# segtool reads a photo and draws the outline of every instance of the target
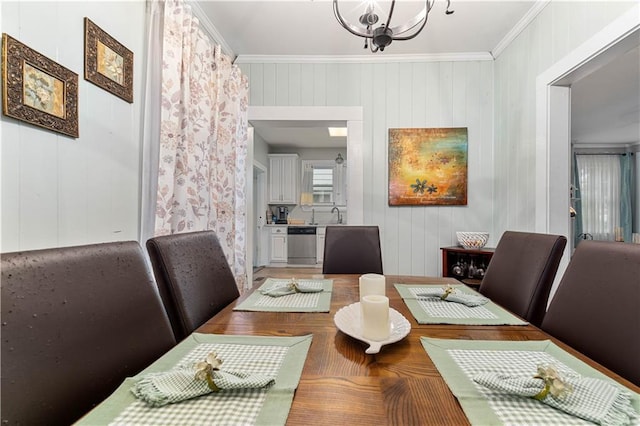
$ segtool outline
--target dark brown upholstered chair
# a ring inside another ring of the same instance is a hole
[[[534,325],[539,326],[545,313],[549,294],[567,241],[563,236],[544,234],[506,231],[502,236],[495,250],[478,291],[495,302],[528,321]]]
[[[1,254],[2,355],[1,364],[2,424],[47,425],[71,424],[112,393],[126,377],[137,374],[175,345],[175,340],[143,251],[137,241],[100,244]]]
[[[323,274],[348,274],[383,273],[381,248],[378,226],[326,226],[323,267]]]
[[[580,241],[545,315],[541,328],[553,336],[630,381],[640,386],[640,245],[600,241]]]
[[[176,234],[151,238],[146,243],[155,275],[163,302],[167,311],[177,340],[181,340],[233,301],[240,296],[235,280],[217,237],[212,230],[188,233]]]

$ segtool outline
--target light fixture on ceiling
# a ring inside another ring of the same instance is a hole
[[[394,40],[410,40],[417,36],[425,26],[428,18],[428,15],[436,0],[425,0],[423,9],[416,15],[404,24],[391,27],[391,21],[394,11],[396,1],[392,0],[387,17],[386,22],[374,29],[374,25],[379,21],[379,16],[376,12],[381,13],[380,7],[377,5],[375,0],[369,0],[364,12],[359,18],[359,25],[355,25],[344,19],[339,10],[338,0],[333,0],[333,6],[334,14],[339,23],[349,32],[357,36],[365,38],[364,48],[370,47],[372,52],[382,52]],[[445,14],[449,15],[455,12],[449,10],[451,0],[447,0],[447,7]]]
[[[330,137],[346,137],[347,135],[347,127],[328,127],[328,130]]]
[[[335,160],[336,164],[340,165],[344,163],[344,160],[340,153],[339,152]]]

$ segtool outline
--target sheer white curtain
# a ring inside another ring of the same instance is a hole
[[[303,175],[301,192],[300,197],[300,204],[304,206],[313,206],[313,166],[307,163],[303,163]]]
[[[336,164],[335,168],[334,179],[334,187],[333,185],[334,193],[334,203],[339,206],[346,205],[346,187],[345,183],[346,175],[346,166],[343,162],[343,164]]]
[[[620,226],[620,204],[621,172],[619,155],[576,155],[576,156],[580,188],[582,224],[582,231],[592,235],[595,240],[614,240],[615,234],[615,228]]]

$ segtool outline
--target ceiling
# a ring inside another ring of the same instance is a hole
[[[241,57],[247,55],[375,55],[363,49],[364,39],[352,35],[340,26],[334,16],[331,0],[248,1],[238,0],[205,0],[196,2],[236,55]],[[450,9],[456,12],[445,16],[446,0],[436,0],[429,16],[427,25],[417,37],[410,41],[395,41],[383,52],[376,55],[436,54],[442,53],[491,52],[505,36],[534,5],[536,1],[466,1],[452,0]],[[418,13],[424,5],[424,1],[408,0],[397,0],[391,25],[399,25]],[[340,9],[346,19],[355,23],[363,10],[362,1],[340,0]],[[390,1],[377,1],[385,12],[389,9]]]
[[[571,85],[571,138],[574,143],[596,145],[607,144],[626,145],[640,142],[640,47],[636,47],[619,56],[610,63]]]
[[[362,61],[381,60],[385,58],[432,55],[497,55],[527,19],[532,17],[547,1],[517,1],[451,0],[451,8],[456,13],[445,16],[446,0],[436,0],[425,29],[412,41],[394,41],[383,53],[373,53],[363,49],[363,39],[352,35],[340,26],[334,17],[331,0],[285,0],[279,1],[215,0],[191,1],[204,13],[217,33],[217,38],[238,61],[278,60],[284,57],[317,56],[320,60],[351,59]],[[637,48],[572,85],[572,140],[582,144],[632,143],[640,141],[640,111],[638,104],[640,97],[640,60]],[[326,127],[329,123],[312,122],[295,128],[288,123],[253,123],[257,132],[268,144],[291,147],[346,147],[346,138],[329,138]],[[424,2],[413,0],[397,0],[392,26],[402,22],[419,11]],[[362,1],[340,0],[341,11],[354,23],[362,12]],[[387,11],[390,1],[379,1],[380,5]]]
[[[276,122],[272,121],[259,121],[253,120],[251,124],[256,132],[268,145],[277,146],[281,148],[345,148],[347,144],[346,137],[329,137],[328,127],[346,127],[346,122],[326,121],[302,121],[292,122],[280,121]]]

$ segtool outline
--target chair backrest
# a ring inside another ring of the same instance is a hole
[[[163,302],[168,313],[177,340],[180,341],[238,297],[239,293],[235,280],[217,237],[213,231],[201,231],[156,237],[149,239],[146,244],[153,269]]]
[[[1,362],[2,424],[71,424],[112,393],[126,377],[137,374],[171,348],[176,343],[143,251],[138,243],[132,241],[1,254],[2,355]]]
[[[378,226],[326,226],[323,267],[323,274],[359,274],[372,273],[383,274],[381,247]]]
[[[612,242],[583,240],[579,243],[550,304],[541,326],[543,330],[640,387],[640,245]]]
[[[478,291],[490,299],[533,324],[539,326],[544,316],[550,291],[567,241],[565,237],[557,235],[507,231],[502,236],[495,250]]]

